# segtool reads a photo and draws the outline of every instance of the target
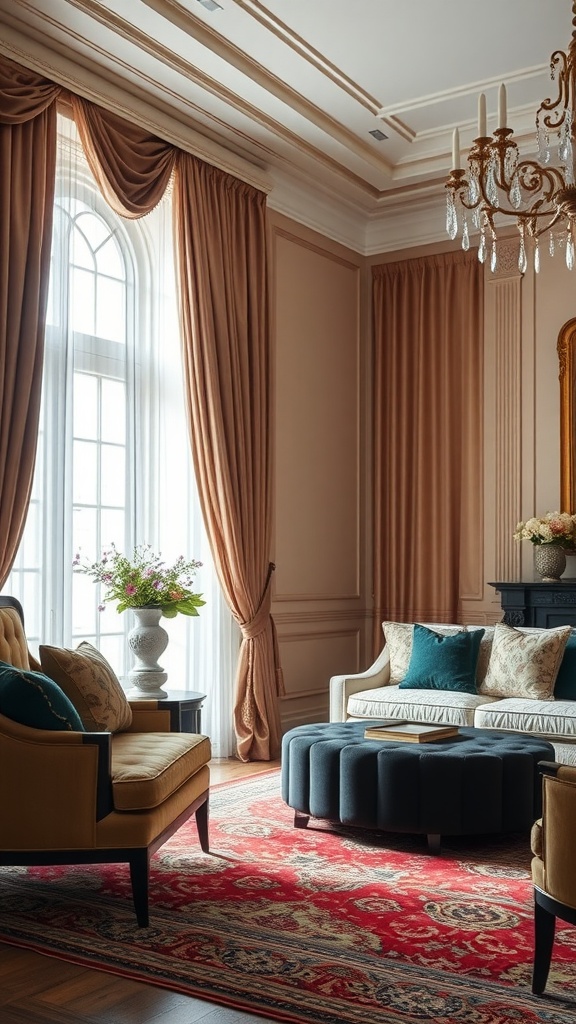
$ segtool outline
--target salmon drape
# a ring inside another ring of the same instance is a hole
[[[7,581],[24,529],[33,480],[40,408],[46,309],[49,279],[56,153],[56,101],[61,88],[0,55],[0,471],[0,587]]]
[[[186,380],[191,419],[194,460],[204,514],[222,587],[243,635],[236,681],[235,723],[239,756],[244,760],[267,760],[278,756],[280,748],[278,698],[282,685],[275,627],[270,613],[273,564],[269,562],[271,518],[270,363],[266,263],[265,195],[187,154],[181,154],[175,182],[176,235],[179,241],[179,263]]]
[[[462,594],[472,592],[475,557],[482,531],[482,348],[483,270],[475,252],[453,253],[373,267],[373,301],[375,352],[375,532],[374,545],[375,647],[381,648],[381,621],[460,622]]]
[[[78,97],[73,97],[73,111],[88,162],[105,196],[121,216],[138,217],[148,213],[162,197],[170,177],[174,174],[175,255],[179,276],[183,357],[193,457],[203,514],[218,575],[228,604],[243,633],[236,680],[235,721],[239,756],[244,760],[267,760],[278,756],[280,747],[279,697],[281,678],[275,625],[270,613],[271,455],[270,441],[271,393],[266,255],[266,196],[257,190],[150,135],[146,131]]]

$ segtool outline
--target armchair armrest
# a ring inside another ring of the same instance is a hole
[[[350,675],[338,675],[331,677],[329,685],[330,707],[330,722],[346,721],[347,715],[347,705],[349,696],[355,693],[383,686],[388,685],[390,677],[390,664],[388,647],[384,646],[375,662],[364,672]]]
[[[111,783],[110,779],[111,737],[110,733],[93,733],[43,730],[24,726],[0,715],[0,818],[2,823],[0,845],[1,850],[89,848],[94,845],[97,820],[111,810]]]
[[[542,842],[542,856],[546,892],[554,899],[569,906],[576,908],[576,876],[574,872],[574,852],[576,848],[576,767],[561,765],[556,775],[543,774]]]
[[[137,699],[129,701],[133,717],[128,732],[171,732],[170,726],[171,718],[169,709],[162,706],[162,700],[152,699]]]

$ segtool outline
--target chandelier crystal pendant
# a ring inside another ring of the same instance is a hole
[[[459,130],[455,129],[453,137],[452,168],[447,183],[447,234],[455,240],[460,230],[463,250],[469,249],[471,228],[480,232],[478,258],[483,263],[489,258],[492,272],[497,265],[495,217],[514,218],[520,235],[518,266],[522,273],[526,272],[530,250],[535,272],[540,270],[540,238],[547,234],[547,246],[550,256],[564,249],[567,268],[573,269],[576,262],[576,192],[574,159],[576,145],[576,0],[572,2],[572,38],[567,52],[555,51],[550,58],[551,80],[557,83],[557,98],[543,100],[536,114],[536,131],[538,154],[536,159],[522,159],[511,128],[507,127],[507,99],[505,85],[499,87],[498,126],[492,136],[487,135],[485,94],[480,94],[478,102],[478,133],[468,154],[466,170],[461,165]]]

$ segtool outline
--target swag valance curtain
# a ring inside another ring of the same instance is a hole
[[[271,457],[270,444],[271,395],[266,255],[266,195],[111,113],[74,95],[68,96],[88,161],[102,192],[118,214],[132,218],[143,216],[160,201],[171,178],[174,182],[175,246],[179,285],[184,370],[193,457],[204,518],[219,579],[243,637],[236,680],[235,723],[239,756],[244,760],[266,760],[279,755],[280,735],[278,700],[281,678],[275,627],[270,612]],[[3,317],[0,326],[1,417],[0,478],[0,528],[3,538],[1,581],[8,575],[23,529],[33,473],[40,398],[44,316],[48,275],[55,165],[56,101],[61,89],[0,56],[0,105],[7,118],[0,117],[2,258],[0,283]],[[21,220],[26,225],[30,218],[27,241],[21,234]]]

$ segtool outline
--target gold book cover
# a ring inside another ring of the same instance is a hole
[[[426,742],[450,738],[458,735],[458,726],[447,726],[429,725],[417,723],[397,722],[398,723],[367,727],[364,734],[366,739],[394,740],[412,742]]]

